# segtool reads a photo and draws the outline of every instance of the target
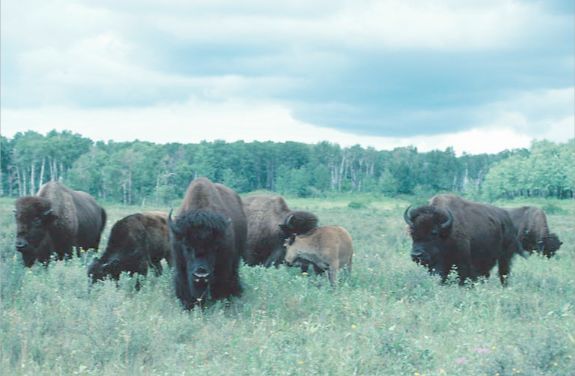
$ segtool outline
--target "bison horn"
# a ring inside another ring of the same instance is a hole
[[[447,214],[447,220],[443,223],[440,226],[442,230],[450,228],[450,227],[452,224],[453,220],[453,216],[450,210],[449,209],[445,209]]]
[[[290,225],[293,223],[291,223],[294,217],[294,214],[291,214],[287,216],[285,222],[286,225]]]
[[[414,226],[411,213],[411,205],[407,207],[404,213],[404,219],[407,224],[411,227]]]
[[[173,208],[171,208],[169,213],[167,221],[168,223],[169,228],[173,231],[171,232],[176,232],[175,229],[175,225],[172,219]]]
[[[48,209],[41,214],[45,217],[46,217],[52,214],[53,213],[53,209],[49,208],[51,209]]]

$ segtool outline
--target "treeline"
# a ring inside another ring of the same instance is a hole
[[[336,144],[322,142],[314,145],[292,142],[203,142],[196,144],[134,142],[95,142],[78,134],[67,131],[52,131],[45,135],[32,131],[16,134],[11,140],[0,136],[0,196],[18,196],[36,193],[40,185],[50,180],[61,180],[73,188],[86,191],[104,200],[133,204],[149,200],[164,203],[181,198],[190,180],[198,176],[204,176],[227,185],[240,192],[267,190],[304,197],[321,196],[330,192],[371,192],[389,195],[408,194],[430,195],[444,190],[475,196],[486,195],[491,199],[532,195],[572,198],[575,184],[575,172],[573,166],[575,149],[573,139],[564,145],[544,141],[534,143],[530,149],[520,149],[493,154],[465,155],[457,157],[452,148],[422,153],[413,147],[401,147],[387,152],[358,146],[343,148]]]

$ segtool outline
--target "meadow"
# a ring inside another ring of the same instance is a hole
[[[421,203],[412,198],[394,199],[371,196],[339,196],[320,199],[287,199],[291,208],[314,211],[323,225],[336,224],[346,227],[354,239],[355,256],[352,274],[342,278],[337,289],[332,289],[323,277],[305,276],[294,268],[240,267],[244,293],[241,298],[215,303],[202,310],[183,311],[172,290],[170,272],[167,268],[162,276],[142,278],[140,290],[135,290],[136,280],[124,274],[118,283],[107,281],[91,285],[86,274],[86,266],[96,253],[87,251],[81,257],[26,269],[14,249],[15,226],[12,214],[13,199],[0,199],[0,374],[6,375],[413,375],[575,375],[575,201],[546,200],[498,202],[500,206],[536,205],[547,210],[550,227],[565,242],[555,258],[548,259],[534,255],[528,258],[515,257],[509,286],[503,288],[496,277],[472,286],[461,287],[454,283],[444,285],[410,260],[409,253],[411,242],[402,219],[403,211],[409,203]],[[104,205],[110,215],[101,246],[105,248],[110,228],[117,219],[138,211],[168,208],[112,205]]]

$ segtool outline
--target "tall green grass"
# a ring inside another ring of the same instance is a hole
[[[197,375],[537,375],[574,375],[575,364],[575,204],[567,201],[552,201],[560,210],[549,216],[551,226],[564,242],[557,256],[550,260],[535,256],[515,259],[509,287],[503,289],[496,278],[466,288],[455,284],[443,286],[409,259],[410,240],[401,219],[406,201],[351,197],[340,199],[288,200],[291,208],[313,210],[320,218],[321,224],[338,224],[347,228],[354,239],[355,252],[353,270],[350,276],[342,278],[337,289],[332,289],[323,277],[303,276],[296,269],[282,268],[241,267],[241,278],[245,288],[242,298],[213,304],[203,310],[183,311],[173,294],[169,269],[161,276],[142,279],[140,291],[136,291],[134,279],[124,275],[117,285],[110,280],[91,286],[86,275],[86,265],[95,254],[90,253],[68,261],[24,269],[14,250],[15,225],[11,214],[12,200],[0,200],[0,374],[5,375]],[[142,208],[109,206],[110,217],[101,246],[106,245],[109,229],[115,221]],[[362,203],[357,209],[347,205],[353,201]]]

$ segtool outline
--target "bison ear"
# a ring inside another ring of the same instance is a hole
[[[287,247],[292,245],[295,241],[296,235],[294,234],[290,234],[285,240],[283,244],[283,245],[286,249]]]

